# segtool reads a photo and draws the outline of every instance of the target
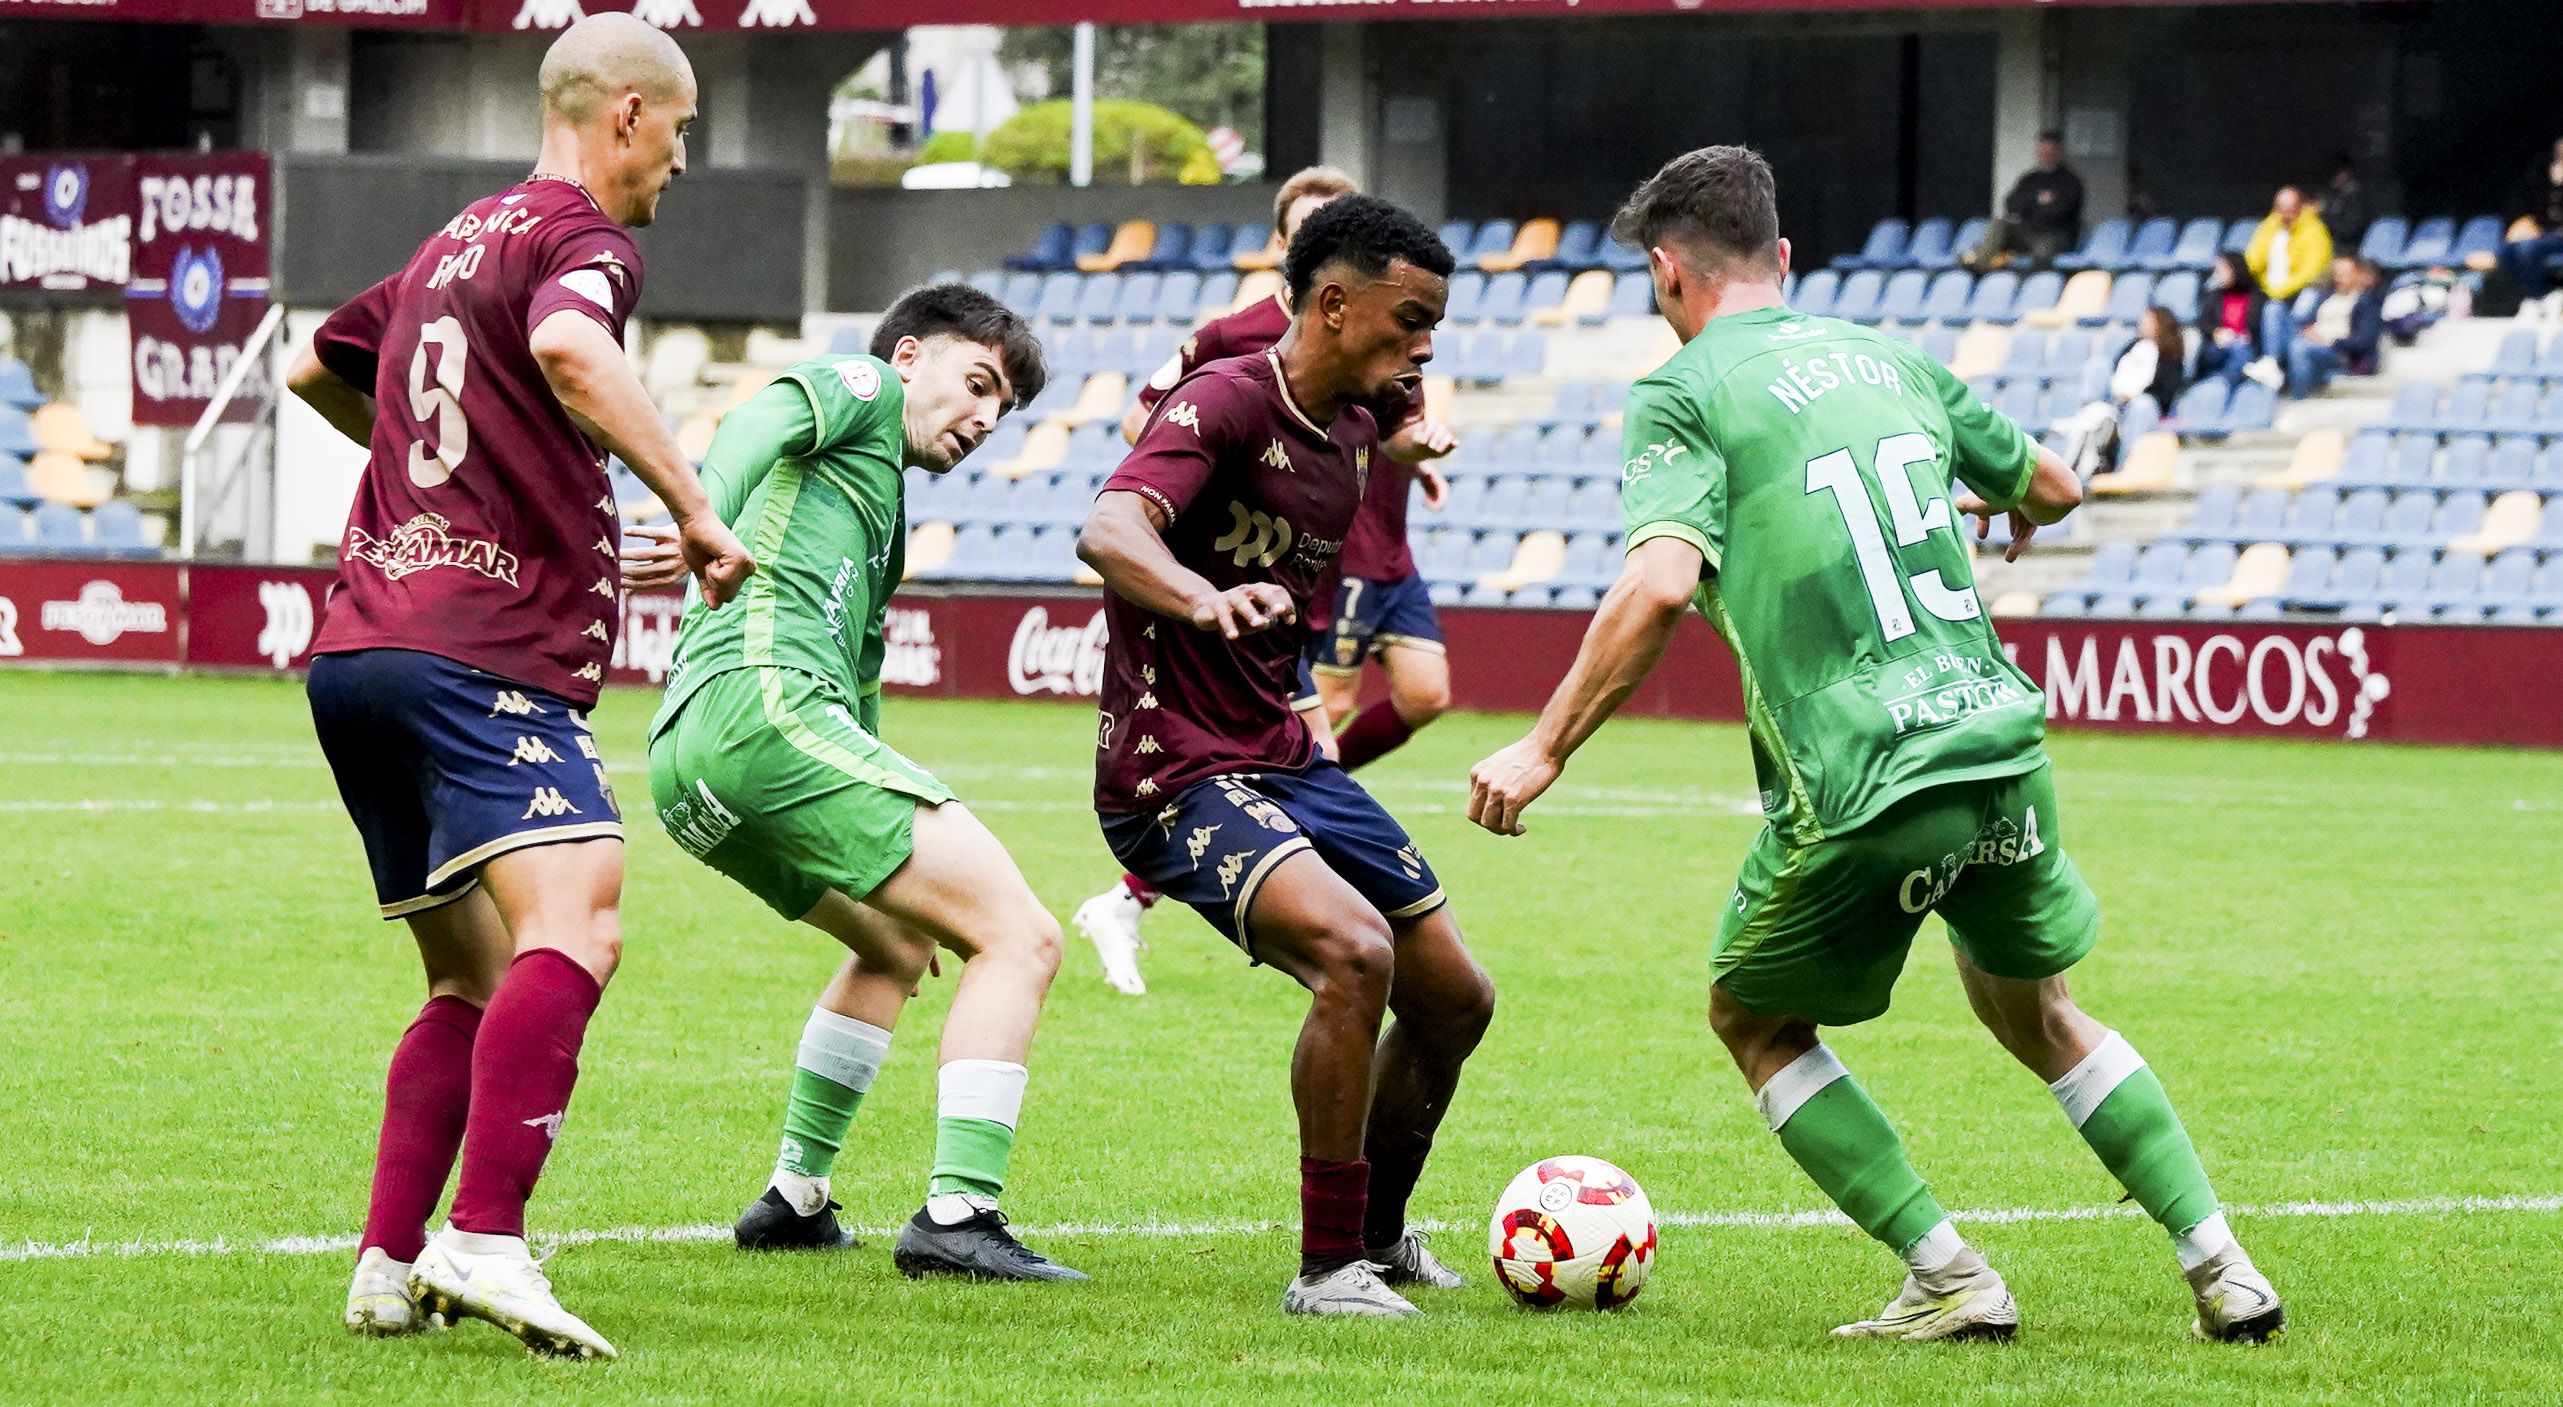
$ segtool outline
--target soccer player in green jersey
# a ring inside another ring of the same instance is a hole
[[[1963,1241],[1907,1159],[1892,1126],[1818,1035],[1882,1015],[1924,914],[1942,915],[1973,1010],[2007,1050],[2049,1085],[2071,1124],[2170,1238],[2195,1297],[2200,1336],[2257,1342],[2280,1330],[2281,1303],[2228,1228],[2198,1157],[2158,1080],[2125,1040],[2077,1008],[2062,976],[2097,940],[2098,904],[2066,854],[2043,744],[2043,698],[2006,657],[1975,590],[1968,547],[1952,514],[2011,514],[2014,552],[2080,502],[2076,478],[1926,354],[1854,324],[1793,314],[1781,298],[1787,259],[1769,166],[1749,148],[1713,146],[1675,158],[1633,195],[1614,226],[1618,237],[1648,251],[1659,306],[1685,346],[1631,392],[1625,416],[1626,568],[1591,623],[1576,660],[1530,734],[1473,769],[1470,818],[1498,834],[1521,834],[1521,815],[1658,661],[1685,608],[1694,603],[1736,652],[1767,827],[1750,851],[1713,943],[1710,1019],[1787,1152],[1850,1218],[1907,1262],[1904,1290],[1878,1317],[1838,1328],[1843,1337],[2008,1339],[2019,1314],[2001,1278]]]
[[[760,546],[758,571],[728,610],[690,598],[650,745],[652,794],[662,823],[678,844],[786,916],[815,926],[851,951],[803,1028],[773,1182],[736,1224],[737,1243],[750,1249],[850,1246],[828,1195],[831,1165],[884,1058],[898,1014],[942,946],[965,961],[942,1038],[937,1135],[928,1199],[900,1235],[893,1257],[903,1273],[1027,1280],[1086,1279],[1015,1241],[998,1209],[1026,1081],[1025,1057],[1060,956],[1061,931],[998,840],[935,778],[878,739],[884,616],[905,562],[904,466],[946,473],[984,440],[1005,412],[1037,395],[1046,373],[1038,343],[1020,317],[966,286],[944,285],[908,293],[883,316],[869,355],[805,360],[724,418],[701,470],[718,517]]]

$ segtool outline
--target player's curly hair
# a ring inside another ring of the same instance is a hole
[[[1297,309],[1317,283],[1319,273],[1330,265],[1343,264],[1370,279],[1384,275],[1393,261],[1402,259],[1445,279],[1455,268],[1454,256],[1433,231],[1407,210],[1381,198],[1355,194],[1334,199],[1311,215],[1298,230],[1287,251],[1283,267],[1291,304]]]
[[[1776,183],[1770,166],[1755,149],[1738,145],[1703,147],[1675,157],[1635,190],[1611,223],[1613,237],[1641,251],[1668,244],[1694,260],[1717,265],[1739,265],[1776,275],[1780,269]]]
[[[1009,409],[1021,408],[1039,395],[1047,381],[1046,357],[1028,321],[998,300],[965,284],[947,283],[914,289],[900,297],[881,318],[870,343],[870,354],[887,362],[903,338],[948,335],[996,349],[1013,393]]]

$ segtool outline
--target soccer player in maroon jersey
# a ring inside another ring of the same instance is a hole
[[[583,712],[595,704],[618,621],[618,523],[604,455],[618,453],[674,513],[684,561],[716,604],[734,594],[754,564],[715,513],[622,353],[621,334],[641,291],[642,258],[626,228],[649,224],[666,185],[680,172],[697,91],[687,59],[665,34],[624,14],[598,14],[570,27],[541,63],[542,150],[528,179],[463,209],[395,274],[330,315],[290,374],[291,388],[345,434],[369,445],[308,683],[318,736],[366,849],[383,917],[405,919],[423,957],[431,997],[394,1052],[368,1218],[344,1322],[358,1333],[397,1335],[460,1315],[487,1319],[543,1353],[613,1358],[612,1345],[559,1304],[523,1241],[525,1205],[565,1117],[585,1028],[619,959],[623,849],[619,812]],[[459,1149],[461,1172],[445,1229],[425,1234]]]
[[[1448,707],[1448,671],[1436,618],[1406,542],[1411,482],[1424,485],[1428,507],[1440,508],[1449,486],[1431,462],[1452,453],[1458,442],[1450,428],[1429,418],[1418,390],[1399,384],[1370,406],[1385,454],[1375,468],[1339,561],[1340,585],[1321,588],[1307,615],[1312,637],[1293,707],[1307,713],[1320,739],[1350,771],[1393,748]],[[1157,405],[1176,383],[1211,362],[1262,352],[1277,343],[1293,323],[1286,294],[1280,293],[1202,324],[1141,389],[1123,425],[1124,438],[1135,445]],[[1146,993],[1136,954],[1144,947],[1138,924],[1159,893],[1136,875],[1125,873],[1112,887],[1082,903],[1071,920],[1099,953],[1108,985],[1131,996]],[[1308,216],[1339,196],[1359,193],[1353,179],[1336,168],[1315,165],[1295,173],[1276,193],[1273,225],[1284,248]],[[1364,711],[1338,745],[1333,730],[1355,704],[1361,663],[1376,651],[1388,675],[1393,697]]]
[[[1128,870],[1193,908],[1258,962],[1296,978],[1313,997],[1291,1066],[1302,1151],[1302,1260],[1282,1302],[1294,1314],[1408,1315],[1420,1312],[1391,1286],[1461,1284],[1405,1225],[1405,1209],[1462,1070],[1493,1014],[1493,987],[1468,951],[1430,866],[1396,822],[1328,757],[1291,699],[1307,634],[1302,615],[1330,577],[1370,475],[1377,430],[1363,404],[1418,380],[1444,305],[1451,255],[1429,229],[1387,201],[1349,195],[1311,216],[1286,256],[1295,323],[1270,350],[1209,365],[1176,385],[1097,500],[1078,547],[1110,589],[1095,802],[1109,846]]]

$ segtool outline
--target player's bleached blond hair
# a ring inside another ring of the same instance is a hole
[[[546,118],[583,125],[620,94],[637,91],[653,101],[673,98],[693,84],[691,65],[676,42],[662,31],[625,13],[605,12],[583,18],[566,29],[547,50],[539,71],[538,85]]]
[[[1359,193],[1359,186],[1348,173],[1331,166],[1318,165],[1305,168],[1293,174],[1278,190],[1274,200],[1272,225],[1276,236],[1281,236],[1288,212],[1298,201],[1313,196],[1322,196],[1330,199]]]

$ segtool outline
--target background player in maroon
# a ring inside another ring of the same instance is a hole
[[[1438,509],[1447,497],[1447,483],[1430,462],[1451,454],[1459,442],[1449,427],[1427,417],[1420,387],[1396,382],[1369,408],[1385,453],[1372,467],[1365,496],[1346,538],[1338,576],[1367,579],[1403,560],[1408,578],[1415,572],[1405,541],[1410,482],[1423,484],[1428,505]],[[1201,325],[1141,389],[1121,428],[1126,441],[1136,444],[1153,413],[1174,384],[1212,362],[1264,352],[1289,332],[1293,317],[1286,290]],[[1125,873],[1113,886],[1080,904],[1071,921],[1098,951],[1108,985],[1131,996],[1146,993],[1136,954],[1144,948],[1139,922],[1160,894],[1136,875]],[[1356,739],[1361,754],[1344,761],[1349,770],[1387,750],[1448,706],[1448,675],[1435,638],[1432,658],[1399,673],[1405,658],[1385,659],[1396,696],[1387,729],[1375,719]],[[1339,196],[1359,193],[1353,178],[1332,166],[1312,166],[1295,173],[1277,191],[1274,204],[1275,237],[1285,249],[1308,217]],[[1293,691],[1292,706],[1306,714],[1322,745],[1334,751],[1333,725],[1351,708],[1354,689],[1339,685],[1340,702],[1323,692],[1321,680],[1307,678]],[[1312,633],[1311,655],[1323,653],[1340,587],[1320,586],[1304,618]]]
[[[1192,907],[1251,956],[1296,978],[1313,998],[1291,1065],[1302,1151],[1302,1260],[1282,1304],[1295,1314],[1414,1315],[1392,1284],[1460,1284],[1405,1226],[1405,1208],[1467,1059],[1492,1018],[1493,987],[1468,952],[1428,863],[1394,820],[1324,754],[1304,718],[1289,706],[1307,633],[1300,612],[1331,575],[1371,469],[1376,430],[1363,403],[1418,379],[1444,306],[1451,255],[1413,216],[1383,201],[1353,195],[1309,217],[1285,260],[1296,322],[1270,351],[1215,363],[1177,384],[1095,504],[1078,549],[1111,588],[1095,801],[1109,845],[1131,871]]]
[[[717,516],[625,359],[620,336],[641,290],[641,257],[625,228],[646,225],[684,160],[683,135],[697,104],[691,68],[671,39],[629,16],[608,13],[572,25],[541,64],[543,149],[527,180],[470,206],[423,243],[406,267],[331,315],[290,375],[292,389],[372,454],[357,491],[309,684],[320,739],[366,847],[384,917],[406,919],[426,967],[431,998],[393,1056],[372,1199],[345,1322],[360,1333],[404,1333],[457,1314],[488,1319],[542,1352],[613,1357],[611,1344],[559,1305],[523,1242],[525,1204],[566,1113],[585,1027],[620,957],[620,819],[583,711],[594,704],[616,630],[618,534],[604,451],[617,452],[674,513],[684,559],[712,601],[727,600],[753,566]],[[462,1169],[445,1231],[424,1236],[459,1147]]]

